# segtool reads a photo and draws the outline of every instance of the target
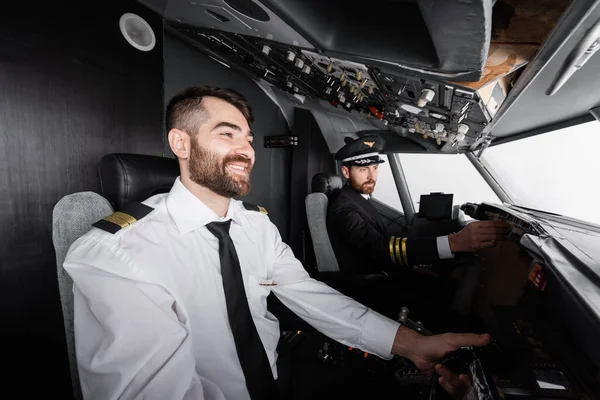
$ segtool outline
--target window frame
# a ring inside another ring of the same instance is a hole
[[[405,153],[399,152],[397,153],[387,153],[388,158],[400,198],[403,207],[405,211],[406,221],[409,226],[412,225],[417,214],[414,206],[402,164],[400,154],[415,154],[413,153]],[[478,174],[483,178],[485,182],[498,197],[503,202],[514,204],[512,200],[508,194],[501,186],[481,161],[471,152],[467,152],[462,154],[469,160]],[[449,153],[435,153],[442,155],[453,155]]]

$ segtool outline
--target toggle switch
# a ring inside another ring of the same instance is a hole
[[[327,67],[327,72],[330,73],[333,71],[333,62],[330,62]]]
[[[434,98],[435,94],[434,90],[428,89],[423,89],[421,93],[421,95],[417,103],[418,107],[423,107]]]

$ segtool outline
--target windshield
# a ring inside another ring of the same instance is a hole
[[[400,160],[415,209],[418,212],[420,205],[420,196],[435,192],[441,192],[453,195],[453,205],[461,205],[467,202],[489,202],[503,204],[483,178],[464,154],[399,154]]]
[[[600,122],[593,121],[491,147],[484,151],[481,160],[502,186],[509,194],[517,205],[554,213],[594,223],[600,224],[600,139]]]

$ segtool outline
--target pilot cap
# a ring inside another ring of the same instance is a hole
[[[385,161],[378,156],[383,151],[384,141],[379,135],[370,135],[355,139],[348,137],[344,138],[346,143],[335,155],[335,159],[340,161],[347,166],[364,166],[382,163]]]

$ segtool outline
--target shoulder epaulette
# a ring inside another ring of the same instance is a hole
[[[268,213],[266,209],[264,207],[255,205],[251,203],[245,202],[243,202],[244,207],[248,210],[252,211],[256,211],[266,215],[268,215]]]
[[[121,210],[114,213],[91,225],[93,226],[113,234],[143,218],[151,212],[153,208],[141,203],[130,203]]]

